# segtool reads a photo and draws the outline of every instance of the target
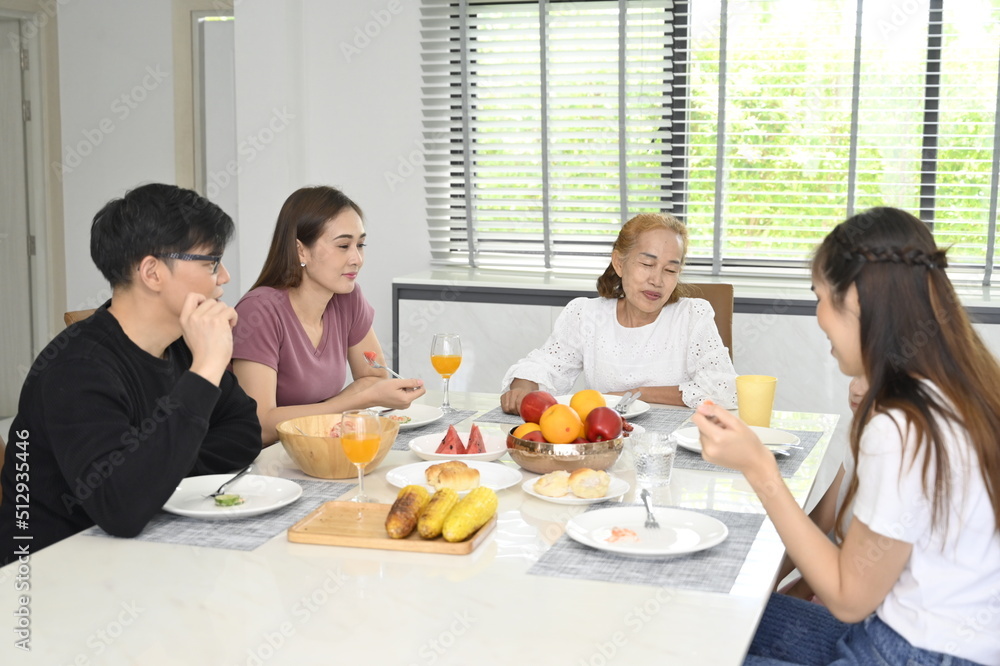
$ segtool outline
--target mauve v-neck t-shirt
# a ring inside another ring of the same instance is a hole
[[[239,317],[234,333],[234,358],[261,363],[275,370],[277,374],[276,406],[281,406],[319,403],[339,393],[344,387],[347,375],[347,349],[359,343],[371,329],[375,311],[364,297],[359,285],[351,293],[333,295],[323,315],[323,333],[319,345],[314,347],[291,306],[287,290],[259,287],[247,293],[236,306]]]

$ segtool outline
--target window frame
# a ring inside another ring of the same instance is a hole
[[[457,35],[452,36],[451,55],[461,65],[461,89],[453,97],[462,116],[461,138],[448,134],[451,170],[462,172],[463,194],[452,193],[453,209],[461,209],[465,215],[453,215],[451,219],[465,221],[450,227],[449,245],[464,242],[466,258],[460,263],[475,269],[481,267],[476,224],[476,207],[465,203],[473,189],[474,146],[471,141],[475,94],[470,59],[466,57],[468,23],[476,5],[538,6],[541,18],[546,16],[548,7],[569,0],[440,0],[436,3],[425,1],[425,5],[446,6],[457,15]],[[937,103],[941,90],[942,33],[944,0],[929,0],[925,65],[919,189],[919,210],[912,211],[935,228],[937,190],[940,177],[938,151],[940,112]],[[724,257],[723,253],[724,205],[715,205],[710,256],[689,254],[687,271],[715,276],[807,276],[808,261],[801,259]],[[691,18],[690,5],[699,0],[674,0],[672,10],[671,95],[665,104],[664,128],[674,137],[687,137],[691,111],[686,100],[691,84],[689,71]],[[997,186],[1000,181],[1000,80],[998,76],[989,197],[984,263],[956,266],[948,271],[958,280],[979,282],[984,287],[990,286],[995,255],[997,216]],[[855,34],[845,218],[854,214],[857,201],[859,121],[861,87],[863,0],[855,0]],[[684,141],[671,140],[668,151],[670,171],[662,176],[670,181],[669,189],[662,187],[661,210],[686,220],[688,205],[685,189],[691,171]],[[716,165],[725,164],[726,118],[728,14],[730,0],[720,0],[719,36],[718,114],[716,118]],[[542,94],[542,228],[543,268],[553,270],[552,256],[561,254],[553,237],[548,194],[549,156],[547,96]],[[545,91],[547,20],[539,18],[542,87]],[[622,201],[620,208],[621,224],[629,218],[628,191],[623,172],[619,189]],[[715,201],[725,201],[725,169],[716,167]],[[619,22],[619,50],[624,57],[626,22]],[[620,16],[626,16],[630,0],[617,0]],[[458,262],[439,257],[432,259],[433,264],[454,265]],[[621,163],[625,163],[625,137],[619,140]],[[510,262],[508,268],[538,268]],[[624,102],[625,89],[619,88],[619,101]],[[560,270],[580,275],[589,271]],[[612,237],[606,240],[609,257]],[[608,0],[583,0],[582,4]],[[506,267],[489,262],[491,268]]]

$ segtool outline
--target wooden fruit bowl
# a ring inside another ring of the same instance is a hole
[[[276,427],[281,443],[287,453],[305,474],[323,479],[340,479],[357,478],[357,468],[347,458],[342,449],[340,438],[326,436],[333,426],[341,421],[342,415],[338,413],[299,417],[279,423]],[[378,452],[373,460],[365,466],[365,475],[376,469],[391,449],[399,430],[399,423],[391,419],[379,417],[381,428],[381,439]]]

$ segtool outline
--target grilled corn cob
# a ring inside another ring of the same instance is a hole
[[[415,528],[420,515],[430,500],[430,492],[421,485],[407,485],[400,491],[386,518],[385,527],[389,536],[394,539],[406,538]]]
[[[417,527],[419,535],[425,539],[433,539],[441,535],[445,518],[457,503],[459,498],[455,490],[448,488],[443,488],[435,492],[426,508],[419,518]]]
[[[482,486],[472,490],[469,494],[458,502],[445,519],[443,527],[443,535],[445,540],[449,542],[456,542],[463,541],[488,522],[496,512],[498,505],[498,498],[492,489]]]

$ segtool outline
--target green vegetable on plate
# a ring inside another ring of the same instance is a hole
[[[244,499],[240,495],[231,493],[215,496],[215,501],[216,505],[226,507],[239,505],[244,503]]]

